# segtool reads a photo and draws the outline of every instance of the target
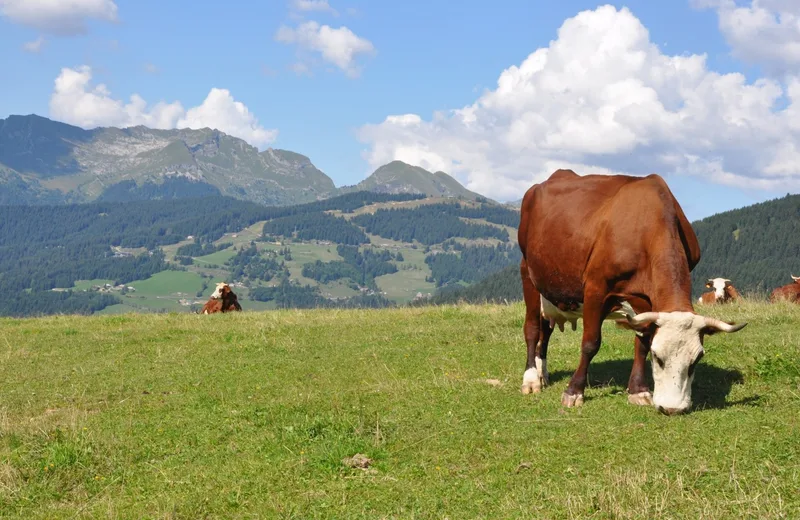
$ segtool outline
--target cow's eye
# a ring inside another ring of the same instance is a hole
[[[690,366],[688,371],[688,375],[691,377],[697,365],[700,361],[704,355],[704,352],[700,352],[700,353],[695,359]]]
[[[656,355],[655,352],[651,352],[651,356],[653,360],[657,363],[660,368],[663,369],[665,364],[663,360]]]

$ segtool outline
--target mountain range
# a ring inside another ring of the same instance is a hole
[[[432,172],[396,160],[381,167],[358,185],[337,188],[329,177],[313,165],[308,157],[291,151],[270,148],[262,152],[240,139],[210,128],[195,129],[158,130],[140,126],[125,128],[104,127],[88,130],[35,115],[12,115],[0,121],[0,204],[47,204],[166,199],[219,194],[268,205],[288,205],[308,202],[355,191],[422,194],[428,196],[460,197],[474,201],[479,195],[468,190],[452,177],[443,172]]]

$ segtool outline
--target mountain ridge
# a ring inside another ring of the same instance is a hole
[[[240,139],[215,129],[154,129],[141,125],[123,128],[107,127],[85,129],[33,114],[9,116],[0,120],[0,204],[82,203],[98,200],[153,200],[205,194],[218,194],[268,205],[291,205],[319,200],[346,193],[365,190],[381,193],[411,193],[432,196],[452,196],[475,200],[479,195],[466,189],[455,179],[443,172],[435,173],[397,161],[381,167],[355,186],[336,187],[333,180],[315,166],[309,157],[290,150],[271,148],[262,151]]]

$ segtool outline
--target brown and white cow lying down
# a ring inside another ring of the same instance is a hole
[[[204,306],[199,314],[209,314],[219,312],[223,312],[241,311],[242,309],[235,294],[226,282],[216,283],[216,289]]]
[[[664,180],[658,174],[645,177],[595,175],[579,176],[571,170],[558,170],[547,180],[530,188],[522,201],[518,240],[523,256],[521,267],[526,313],[524,335],[527,345],[527,360],[522,387],[523,393],[538,392],[548,381],[546,358],[549,339],[555,325],[584,319],[580,362],[562,398],[562,404],[569,407],[582,405],[584,398],[588,366],[600,347],[602,320],[624,318],[621,324],[636,330],[633,366],[628,384],[628,402],[640,405],[653,405],[666,414],[685,412],[691,405],[691,388],[696,366],[704,354],[703,343],[705,336],[721,332],[736,332],[747,324],[736,325],[695,314],[692,305],[690,272],[700,260],[700,249],[695,233]],[[651,395],[645,379],[645,362],[649,351],[651,355],[654,389]]]
[[[770,301],[774,303],[781,300],[785,300],[800,304],[800,278],[793,275],[790,275],[794,282],[790,284],[774,289],[770,296]]]
[[[698,299],[698,303],[707,305],[712,304],[719,304],[728,303],[739,299],[739,294],[729,279],[719,278],[714,278],[707,281],[705,286],[714,290],[702,294]]]

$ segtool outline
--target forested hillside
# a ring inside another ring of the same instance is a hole
[[[102,298],[92,292],[64,291],[56,295],[51,290],[57,288],[70,288],[78,280],[107,280],[114,286],[145,279],[164,271],[186,269],[180,259],[208,254],[219,249],[212,242],[260,221],[313,214],[322,215],[325,210],[350,210],[378,202],[416,200],[420,196],[404,194],[397,195],[357,192],[319,202],[289,207],[268,207],[226,197],[210,197],[177,200],[54,206],[0,206],[0,291],[7,295],[19,295],[14,299],[5,299],[0,306],[0,315],[23,315],[54,312],[75,313],[93,312],[118,302],[116,295],[104,294]],[[185,241],[188,237],[194,240],[176,253],[176,262],[169,262],[161,250],[163,246]]]
[[[432,293],[438,288],[472,283],[519,259],[506,226],[518,219],[516,212],[491,203],[445,199],[426,199],[422,195],[357,192],[296,206],[269,207],[221,196],[154,201],[112,202],[58,206],[0,206],[0,290],[19,297],[0,306],[0,314],[23,315],[42,313],[91,313],[113,306],[118,312],[139,311],[189,310],[201,305],[214,281],[232,282],[248,308],[389,306]]]
[[[774,288],[791,282],[790,273],[800,276],[800,195],[788,195],[782,198],[719,214],[692,223],[701,245],[702,259],[693,272],[693,289],[696,295],[703,291],[703,285],[708,278],[722,277],[730,279],[740,291],[769,292]]]
[[[338,197],[295,206],[271,207],[220,196],[172,200],[56,206],[0,206],[0,290],[14,296],[0,304],[0,316],[61,313],[190,311],[201,307],[217,280],[232,283],[246,310],[297,307],[368,307],[465,301],[514,301],[523,297],[517,268],[521,255],[515,240],[519,211],[489,202],[424,197],[420,195],[355,192]],[[767,292],[790,281],[789,274],[800,275],[800,195],[788,197],[725,213],[693,223],[702,247],[702,260],[693,273],[693,297],[699,296],[708,277],[729,277],[741,292]]]

